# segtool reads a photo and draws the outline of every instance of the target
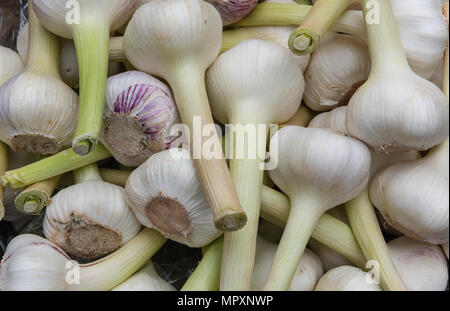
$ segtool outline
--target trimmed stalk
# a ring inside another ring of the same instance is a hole
[[[292,52],[299,55],[310,54],[316,49],[321,39],[326,33],[330,27],[343,13],[352,1],[353,0],[317,0],[314,4],[304,20],[302,21],[301,26],[294,30],[289,39],[288,44]]]
[[[8,165],[8,154],[7,149],[8,147],[2,142],[0,142],[0,175],[3,175],[7,169]],[[0,185],[0,221],[2,220],[5,214],[5,211],[3,203],[4,195],[4,189],[3,185]]]
[[[246,26],[275,26],[298,25],[301,21],[305,19],[312,7],[309,5],[303,5],[280,3],[262,3],[256,5],[252,12],[246,17],[233,25],[241,27]]]
[[[368,191],[367,189],[356,198],[345,204],[347,216],[355,236],[367,260],[374,260],[379,264],[380,272],[380,282],[383,289],[387,290],[406,291],[407,289],[393,263],[389,254],[387,246],[377,220],[374,209],[369,199]]]
[[[100,173],[102,178],[104,181],[124,187],[128,178],[132,172],[132,171],[125,170],[107,169],[100,169]]]
[[[220,270],[222,255],[223,241],[223,237],[221,237],[209,245],[203,253],[202,259],[194,271],[190,276],[186,282],[181,289],[181,291],[218,291],[220,284]]]
[[[38,182],[51,178],[87,165],[107,158],[111,156],[109,152],[102,144],[98,144],[96,148],[87,156],[80,156],[70,149],[65,150],[47,158],[33,163],[22,168],[6,172],[2,178],[2,183],[4,186],[8,186],[14,190],[31,185]]]
[[[51,197],[59,182],[61,175],[56,176],[29,186],[25,189],[16,197],[15,201],[15,205],[18,210],[25,214],[32,215],[39,215],[44,208],[50,204]]]

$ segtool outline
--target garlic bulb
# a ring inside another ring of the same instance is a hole
[[[342,266],[333,269],[327,272],[319,281],[314,291],[381,291],[381,288],[371,280],[370,275],[358,268],[351,266]]]
[[[155,270],[151,261],[150,260],[143,268],[137,272],[132,276],[122,283],[113,289],[113,291],[176,291],[176,289],[171,285],[159,276]]]
[[[308,243],[308,247],[319,257],[325,272],[337,267],[342,266],[349,265],[353,264],[342,255],[333,250],[327,246],[311,238]]]
[[[30,4],[29,8],[30,30],[30,46],[25,71],[7,81],[0,89],[0,140],[6,143],[15,150],[44,154],[53,154],[68,146],[74,133],[77,114],[78,97],[76,93],[61,81],[58,68],[59,47],[56,37],[48,32],[39,22],[33,12]]]
[[[77,291],[102,291],[114,288],[136,272],[161,248],[166,240],[155,230],[144,229],[138,235],[125,245],[110,255],[97,261],[84,264],[79,264],[71,259],[64,251],[50,241],[35,235],[25,234],[17,236],[9,243],[0,266],[0,289],[10,291],[60,291],[64,290]]]
[[[0,290],[9,291],[14,291],[18,290],[25,291],[55,291],[64,290],[66,286],[66,281],[65,277],[67,272],[66,264],[71,262],[71,259],[58,247],[49,241],[39,236],[28,234],[24,234],[16,237],[9,243],[0,266]]]
[[[124,188],[101,181],[96,164],[74,171],[78,183],[59,192],[52,198],[51,204],[47,207],[43,227],[44,235],[68,253],[83,260],[91,260],[96,259],[112,252],[132,239],[140,231],[141,226],[132,211],[127,205]]]
[[[393,15],[389,0],[382,0],[380,4],[380,24],[367,24],[368,31],[369,49],[371,54],[372,66],[370,75],[366,83],[357,90],[349,102],[346,114],[346,128],[350,135],[363,141],[379,153],[401,152],[409,150],[426,150],[442,142],[448,137],[449,127],[449,108],[448,103],[443,93],[437,86],[415,74],[409,67],[399,38],[397,25]],[[363,0],[364,6],[368,0]],[[369,14],[364,9],[365,15]]]
[[[168,238],[191,247],[202,247],[216,239],[222,233],[215,228],[212,214],[194,169],[193,163],[189,156],[189,152],[184,149],[170,149],[153,155],[132,173],[128,179],[125,189],[127,201],[139,221],[148,228],[154,228]]]
[[[104,106],[104,98],[108,67],[108,48],[110,32],[119,28],[125,24],[137,6],[136,0],[79,0],[75,1],[57,0],[34,0],[33,4],[37,15],[44,26],[52,32],[66,39],[74,39],[77,51],[80,77],[80,108],[76,133],[72,145],[75,152],[81,155],[85,155],[91,152],[97,144],[101,125]]]
[[[312,55],[309,65],[305,73],[305,90],[304,101],[312,110],[319,111],[329,110],[341,105],[346,105],[348,101],[360,85],[366,81],[370,71],[370,60],[366,44],[357,37],[343,34],[336,34],[330,33],[326,35],[329,39],[323,38],[322,43]]]
[[[222,47],[222,51],[226,51],[241,42],[248,39],[260,39],[274,42],[288,49],[287,41],[294,28],[290,26],[262,26],[258,27],[243,27],[236,29],[228,30],[223,32]],[[310,55],[297,55],[291,52],[291,55],[294,61],[300,68],[303,73],[306,69],[310,60]]]
[[[288,291],[312,291],[323,274],[323,269],[322,264],[318,256],[308,249],[305,249],[305,251],[301,257],[291,284]],[[268,275],[274,257],[277,249],[277,245],[266,241],[259,237],[258,236],[257,243],[254,271],[252,281],[251,290],[257,291],[261,291]]]
[[[201,0],[153,0],[137,9],[130,21],[125,32],[123,42],[126,56],[130,63],[139,70],[164,78],[171,86],[181,119],[191,134],[189,147],[192,151],[196,169],[207,199],[213,212],[215,225],[219,230],[228,231],[238,230],[246,224],[246,216],[238,200],[221,148],[221,144],[216,130],[211,130],[209,135],[201,135],[194,140],[194,125],[197,121],[204,128],[214,128],[214,121],[212,117],[205,85],[205,71],[216,59],[220,51],[222,38],[222,21],[218,12],[211,4]],[[202,149],[207,144],[213,148],[207,149],[209,154],[200,154],[197,150]]]
[[[109,78],[107,83],[106,96],[106,101],[101,139],[103,143],[120,163],[126,166],[133,167],[139,166],[153,154],[173,147],[177,147],[180,142],[180,136],[170,136],[171,127],[180,122],[176,106],[169,87],[157,79],[145,73],[134,71],[130,71]]]
[[[437,245],[430,244],[425,242],[417,241],[404,236],[390,241],[388,245],[390,255],[403,280],[410,291],[445,291],[447,286],[448,278],[448,266],[447,259],[441,248]]]
[[[11,78],[23,71],[24,66],[22,61],[17,53],[10,49],[2,46],[0,46],[0,86]]]
[[[370,158],[370,152],[361,142],[345,136],[335,134],[323,129],[304,128],[293,126],[288,126],[283,128],[272,138],[270,154],[272,159],[278,154],[278,167],[270,172],[270,177],[281,190],[288,195],[291,201],[290,215],[274,260],[265,289],[286,289],[289,285],[293,272],[319,217],[326,211],[355,197],[363,191],[369,178]],[[272,148],[277,143],[279,148]]]
[[[257,4],[258,0],[204,0],[207,2],[211,3],[219,12],[222,18],[223,24],[225,26],[236,22],[240,20],[250,13],[253,8]]]
[[[378,172],[370,186],[370,199],[390,225],[411,238],[435,244],[446,243],[449,239],[449,187],[448,180],[449,144],[448,139],[444,143],[436,147],[425,157],[419,160],[403,162],[390,166]]]

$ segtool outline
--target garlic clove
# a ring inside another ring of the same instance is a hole
[[[6,47],[0,46],[0,86],[11,78],[23,71],[24,65],[18,54],[12,50]]]
[[[449,239],[449,202],[448,167],[448,140],[437,147],[425,157],[419,160],[403,162],[390,166],[378,172],[373,179],[370,186],[370,198],[372,202],[382,214],[387,223],[409,237],[434,244],[446,243]]]
[[[153,154],[180,145],[181,137],[170,135],[171,126],[179,123],[180,121],[177,109],[169,87],[157,79],[145,73],[134,71],[130,71],[109,78],[107,83],[105,111],[104,112],[102,134],[101,139],[104,144],[121,164],[131,167],[139,166]]]
[[[321,261],[319,257],[309,249],[306,249],[300,260],[292,282],[289,291],[312,291],[323,274],[323,269]],[[261,291],[269,273],[270,267],[275,256],[277,245],[266,241],[260,237],[258,237],[257,242],[254,271],[252,281],[251,290],[257,291]]]
[[[125,188],[128,203],[141,223],[148,228],[154,228],[166,237],[180,243],[193,247],[201,247],[207,245],[220,236],[221,232],[216,229],[211,211],[195,172],[194,166],[187,150],[181,149],[170,149],[153,155],[130,175]]]
[[[448,266],[447,259],[440,247],[436,245],[414,240],[405,236],[389,241],[388,246],[390,255],[408,290],[413,291],[445,291],[447,287],[448,277]]]
[[[312,55],[309,65],[305,73],[305,88],[304,101],[312,110],[319,111],[329,110],[342,105],[346,105],[348,101],[359,86],[363,84],[369,76],[370,68],[370,60],[366,44],[360,39],[354,36],[342,34],[327,34],[318,48]]]
[[[68,253],[82,260],[93,260],[112,252],[132,239],[140,231],[141,226],[126,202],[124,188],[100,181],[86,181],[61,190],[52,199],[51,204],[47,207],[43,227],[45,236]]]
[[[382,291],[379,285],[372,283],[375,282],[371,279],[369,274],[365,272],[358,268],[351,266],[342,266],[333,269],[327,272],[319,281],[314,291]]]
[[[119,285],[112,289],[112,291],[176,291],[176,289],[171,285],[159,276],[155,270],[153,265],[150,260],[142,269],[135,273],[135,274]]]

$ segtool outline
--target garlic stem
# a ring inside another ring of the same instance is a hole
[[[377,15],[379,17],[379,21],[374,21],[366,22],[368,44],[372,64],[371,70],[371,74],[376,74],[383,75],[387,72],[410,70],[401,41],[397,24],[393,14],[392,8],[389,0],[379,0]],[[366,19],[370,18],[371,11],[367,8],[372,8],[371,0],[362,0],[363,12]]]
[[[387,246],[377,220],[374,209],[369,199],[368,191],[367,189],[356,198],[346,204],[347,216],[350,222],[354,234],[367,260],[374,260],[379,264],[380,270],[380,279],[381,287],[385,290],[407,291],[407,289],[393,263],[390,257]]]
[[[126,182],[132,171],[125,170],[107,169],[100,169],[101,178],[106,182],[125,187]]]
[[[246,17],[233,25],[241,27],[244,26],[264,26],[262,25],[273,26],[298,25],[301,21],[305,19],[311,8],[309,5],[304,5],[280,3],[261,3],[256,5],[252,12]]]
[[[365,268],[366,259],[362,252],[358,243],[354,236],[350,227],[343,222],[327,214],[323,214],[319,219],[311,235],[315,239],[325,245],[344,256],[355,265],[361,268]],[[261,202],[261,217],[281,227],[286,223],[289,216],[290,205],[288,197],[281,193],[268,187],[263,186]]]
[[[15,199],[15,205],[18,210],[25,214],[32,215],[39,215],[44,208],[50,204],[51,197],[58,184],[60,180],[61,175],[56,176],[29,186],[20,193]]]
[[[323,207],[314,200],[310,202],[303,200],[301,201],[294,201],[291,206],[288,219],[280,242],[263,290],[287,290],[290,286],[296,269],[298,265],[298,259],[302,255],[318,221],[321,215],[318,211]]]
[[[200,262],[181,289],[181,291],[218,291],[220,284],[220,271],[222,256],[223,240],[224,240],[222,236],[208,246],[205,252],[203,252],[203,256]]]
[[[3,175],[7,169],[8,165],[8,152],[7,148],[9,148],[2,142],[0,142],[0,175]],[[5,214],[4,203],[3,205],[4,193],[4,189],[3,185],[0,185],[0,221],[2,220]]]
[[[261,194],[264,170],[260,170],[260,166],[264,161],[257,156],[255,160],[250,158],[248,152],[250,150],[260,150],[259,146],[265,146],[266,143],[267,131],[263,140],[255,141],[251,139],[247,139],[244,148],[245,152],[243,159],[230,159],[230,174],[240,202],[247,216],[247,223],[240,231],[225,233],[221,272],[220,287],[221,290],[249,290],[251,286],[251,282],[255,256],[257,232],[259,217]],[[237,137],[246,137],[245,125],[236,130]],[[241,144],[244,142],[234,139],[235,144],[232,150],[237,150],[237,144]],[[232,124],[242,124],[237,120],[233,120]]]
[[[74,170],[74,180],[76,184],[77,184],[90,181],[102,181],[102,177],[101,176],[98,167],[96,163],[93,163],[78,169]]]
[[[119,36],[115,37],[111,37],[109,40],[109,61],[122,61],[126,59],[126,56],[123,47],[123,38],[122,36]]]
[[[108,70],[108,57],[109,25],[100,19],[98,21],[90,23],[83,23],[73,27],[73,38],[76,46],[79,69],[80,100],[77,129],[73,143],[73,148],[76,153],[80,155],[86,155],[90,153],[97,144],[101,126],[104,106],[104,99],[106,87],[106,82]]]
[[[75,153],[73,150],[69,149],[62,151],[54,155],[21,168],[6,172],[2,177],[2,183],[4,186],[8,186],[14,190],[51,178],[101,160],[110,157],[111,155],[103,145],[99,144],[90,155],[84,157]]]
[[[69,290],[82,291],[109,290],[120,284],[127,279],[146,264],[150,259],[162,246],[166,240],[160,233],[152,229],[144,228],[140,233],[126,244],[114,252],[107,256],[94,262],[80,265],[80,280],[79,284],[74,284],[69,287]]]
[[[292,52],[299,55],[310,54],[316,49],[321,39],[326,33],[330,27],[342,14],[351,2],[351,0],[317,0],[299,27],[294,30],[289,39],[288,44]]]

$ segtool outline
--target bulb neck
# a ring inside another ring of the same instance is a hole
[[[102,180],[98,167],[96,163],[92,163],[94,164],[91,164],[81,168],[74,171],[74,175],[75,183],[77,184],[89,181],[102,181]]]
[[[29,44],[27,56],[27,61],[25,67],[26,71],[38,72],[48,74],[54,76],[59,77],[59,43],[56,36],[47,31],[39,21],[33,10],[32,2],[30,0],[28,9],[29,11],[29,29],[28,40]]]

